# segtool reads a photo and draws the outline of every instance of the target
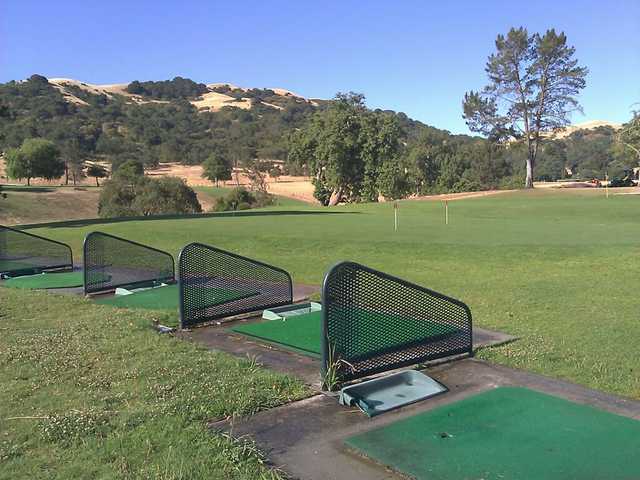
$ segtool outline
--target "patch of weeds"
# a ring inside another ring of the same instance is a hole
[[[96,437],[105,437],[111,429],[109,413],[103,411],[91,410],[79,411],[81,410],[72,410],[62,414],[54,414],[40,421],[40,432],[43,439],[48,442],[66,445],[70,444],[82,438],[91,436]]]
[[[23,445],[13,443],[9,440],[5,440],[0,443],[0,463],[22,456],[24,452],[24,448]]]
[[[46,372],[45,378],[48,385],[55,383],[61,377],[72,371],[77,376],[78,369],[88,369],[92,367],[94,361],[88,357],[86,349],[78,333],[61,332],[30,332],[14,337],[13,342],[7,345],[2,352],[3,360],[7,363],[14,363],[24,365],[32,365],[37,364],[39,368]]]
[[[325,372],[324,372],[322,380],[322,388],[331,391],[335,391],[340,383],[340,371],[345,365],[353,370],[354,367],[350,363],[343,359],[338,358],[335,353],[335,345],[329,342],[328,349],[328,359]]]
[[[255,463],[261,467],[265,467],[261,471],[259,478],[261,480],[284,480],[286,476],[285,472],[278,468],[269,465],[264,455],[257,446],[254,441],[247,437],[243,436],[238,438],[234,438],[227,434],[220,434],[224,442],[222,446],[221,454],[230,461],[231,468],[235,474],[244,474],[247,464]]]
[[[255,358],[249,361],[232,359],[223,360],[223,356],[218,356],[219,363],[225,361],[224,368],[218,368],[215,374],[204,364],[175,365],[168,376],[163,368],[159,368],[152,377],[148,377],[148,390],[157,414],[181,414],[193,419],[207,420],[237,414],[251,414],[305,397],[307,390],[298,381],[290,377],[270,372],[260,367]]]

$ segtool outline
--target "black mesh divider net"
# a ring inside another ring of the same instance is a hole
[[[83,262],[85,293],[92,293],[109,290],[119,287],[134,287],[175,281],[174,261],[171,254],[142,244],[100,232],[91,232],[84,240],[84,258]]]
[[[0,273],[4,273],[10,276],[14,275],[36,273],[51,270],[71,270],[73,266],[72,249],[66,244],[5,226],[0,226]]]
[[[337,377],[341,382],[401,367],[458,354],[472,354],[472,318],[470,310],[464,303],[428,289],[353,262],[343,262],[333,267],[325,276],[322,293],[323,313],[323,379],[329,370],[337,372]]]
[[[200,243],[192,243],[183,248],[179,257],[178,279],[180,292],[180,307],[181,327],[185,328],[213,320],[256,311],[292,303],[292,278],[285,270],[242,256]]]

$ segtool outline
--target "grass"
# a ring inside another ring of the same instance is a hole
[[[212,433],[206,428],[206,421],[236,415],[246,415],[306,396],[308,392],[298,380],[262,369],[254,360],[239,360],[224,354],[205,351],[190,343],[157,334],[150,326],[153,319],[164,321],[161,313],[120,310],[99,306],[81,298],[0,288],[0,385],[0,478],[66,479],[71,478],[249,479],[279,477],[278,472],[269,468],[251,443]]]
[[[640,218],[637,214],[640,197],[631,195],[612,195],[607,201],[601,191],[544,191],[540,190],[449,202],[450,225],[446,226],[441,202],[400,201],[398,233],[393,231],[393,207],[392,203],[324,208],[311,206],[273,207],[238,215],[172,220],[134,221],[85,226],[40,228],[33,232],[71,243],[77,254],[85,234],[94,229],[148,243],[176,254],[183,245],[196,240],[281,266],[292,273],[295,281],[320,285],[325,270],[336,261],[347,259],[357,261],[415,282],[465,301],[471,308],[476,326],[497,329],[519,336],[522,340],[503,347],[482,351],[479,356],[492,361],[572,381],[617,394],[640,399],[640,386],[635,347],[640,341],[640,330],[637,326],[637,283],[640,276]]]
[[[9,225],[53,221],[58,220],[91,218],[97,216],[99,189],[94,187],[80,186],[76,188],[72,187],[24,186],[8,186],[2,185],[2,193],[6,193],[6,198],[0,198],[0,224]]]
[[[0,198],[0,225],[19,225],[69,220],[93,219],[98,216],[98,200],[101,189],[95,186],[85,185],[75,187],[71,186],[48,186],[0,185],[7,198]],[[194,187],[204,211],[208,211],[213,205],[216,199],[230,192],[233,187]],[[275,196],[275,204],[270,208],[289,207],[304,207],[309,205],[305,202],[280,196]]]

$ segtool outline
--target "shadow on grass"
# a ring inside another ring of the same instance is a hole
[[[168,215],[147,216],[108,218],[102,218],[62,221],[45,223],[40,223],[19,225],[12,227],[26,230],[34,228],[55,228],[82,227],[92,225],[109,224],[134,221],[178,220],[193,219],[237,217],[287,216],[344,215],[357,215],[362,212],[342,211],[295,210],[279,210],[261,211],[247,210],[249,211],[221,212],[200,214]]]
[[[39,193],[46,193],[55,192],[57,188],[49,187],[25,186],[0,185],[2,192],[16,192]]]

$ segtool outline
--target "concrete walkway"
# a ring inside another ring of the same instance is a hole
[[[449,388],[449,392],[415,404],[370,419],[358,410],[340,406],[335,397],[322,394],[230,423],[224,422],[212,424],[212,428],[229,432],[235,437],[248,436],[253,439],[274,465],[282,469],[294,478],[309,480],[377,480],[406,478],[347,450],[343,443],[346,438],[373,428],[381,427],[402,419],[498,386],[521,386],[640,420],[640,402],[602,393],[577,385],[472,359],[464,359],[422,370]]]

